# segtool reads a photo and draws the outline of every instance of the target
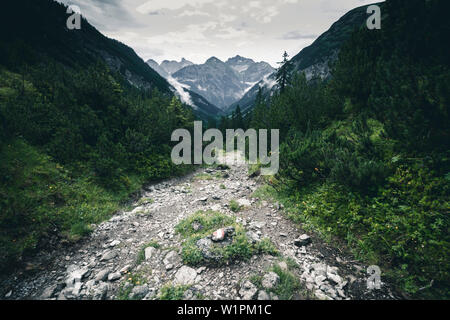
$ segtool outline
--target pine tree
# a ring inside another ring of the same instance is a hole
[[[277,70],[276,76],[276,80],[280,88],[280,92],[283,93],[286,87],[290,83],[293,66],[292,61],[288,60],[289,56],[287,52],[285,51],[283,55],[283,61],[282,61],[278,63],[280,66]]]
[[[243,117],[241,111],[239,104],[236,109],[233,113],[232,124],[233,122],[233,128],[236,129],[243,129],[244,125]]]

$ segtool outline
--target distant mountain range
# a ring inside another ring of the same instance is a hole
[[[159,64],[155,61],[153,59],[149,59],[147,62],[150,66],[162,76],[165,78],[167,78],[172,74],[185,67],[190,66],[195,64],[189,61],[184,58],[179,62],[175,61],[164,60],[161,64]]]
[[[164,77],[173,85],[189,90],[203,97],[208,101],[222,110],[226,109],[232,104],[242,98],[251,87],[275,71],[275,69],[266,62],[255,62],[254,60],[237,55],[224,62],[215,57],[211,57],[203,64],[195,64],[183,58],[180,62],[164,60],[160,65],[155,61],[151,59],[147,61],[147,64]]]
[[[330,67],[331,63],[337,60],[340,48],[350,37],[354,30],[364,26],[367,18],[366,10],[369,5],[365,5],[354,9],[350,11],[333,24],[330,29],[317,38],[313,44],[305,48],[299,53],[291,59],[294,67],[292,71],[294,73],[304,72],[308,80],[317,77],[324,79],[330,78]],[[259,90],[261,88],[264,96],[266,97],[272,94],[277,88],[274,73],[265,77],[246,92],[242,98],[229,106],[224,112],[230,113],[239,105],[243,112],[250,110],[252,108]],[[383,3],[378,3],[378,5],[383,5]]]

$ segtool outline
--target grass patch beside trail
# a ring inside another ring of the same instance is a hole
[[[336,239],[340,239],[339,246],[346,245],[356,258],[368,264],[379,265],[386,279],[406,294],[428,298],[449,297],[450,293],[448,289],[449,270],[450,241],[448,236],[442,236],[448,228],[448,222],[444,215],[449,202],[441,196],[448,191],[448,183],[444,179],[434,178],[423,168],[413,169],[400,166],[375,196],[364,196],[350,191],[345,187],[334,183],[312,184],[295,192],[281,188],[280,193],[270,186],[262,186],[252,195],[261,199],[278,201],[284,205],[286,214],[292,221],[301,225],[303,229],[314,232],[331,245],[336,245]],[[430,281],[434,280],[433,286],[429,287]]]
[[[145,249],[152,247],[156,249],[160,249],[161,247],[161,246],[157,241],[153,240],[143,246],[142,247],[139,252],[136,259],[136,265],[140,265],[145,259]]]
[[[100,186],[88,176],[71,176],[70,171],[33,147],[21,140],[17,140],[4,146],[0,153],[0,213],[0,265],[4,268],[11,266],[26,252],[36,249],[42,239],[46,238],[51,234],[62,236],[70,241],[75,241],[91,232],[91,224],[97,224],[109,218],[122,207],[124,201],[128,199],[129,194],[126,190],[111,192]],[[133,177],[130,181],[130,190],[135,191],[140,187],[140,180]]]
[[[98,183],[95,176],[80,163],[77,170],[69,166],[63,166],[37,148],[20,139],[16,139],[0,147],[0,271],[6,272],[15,267],[23,255],[33,253],[51,237],[55,236],[64,241],[74,242],[89,234],[93,229],[94,225],[109,219],[116,211],[130,209],[127,204],[130,200],[130,195],[139,190],[144,182],[144,178],[137,175],[124,175],[120,178],[126,187],[115,189],[109,189]],[[152,201],[147,198],[143,201]]]
[[[145,279],[141,273],[133,273],[129,272],[127,275],[127,279],[122,283],[119,289],[117,296],[117,300],[135,300],[130,297],[130,295],[134,287],[137,286],[142,285],[146,283]]]
[[[302,288],[300,281],[296,275],[290,271],[296,267],[290,262],[286,261],[288,266],[288,270],[284,270],[277,264],[273,265],[268,271],[276,273],[280,278],[280,283],[275,287],[269,290],[262,287],[263,274],[255,274],[251,276],[249,280],[259,289],[278,296],[280,300],[292,300],[295,296],[300,294],[304,295],[304,292],[301,292]]]
[[[193,179],[197,181],[204,180],[212,180],[215,178],[211,175],[206,173],[203,173],[195,175]]]
[[[280,278],[280,282],[274,289],[270,290],[275,294],[282,300],[290,300],[298,293],[301,288],[300,282],[297,276],[288,270],[283,270],[279,265],[274,265],[271,270],[277,274]]]
[[[229,204],[230,210],[234,212],[237,212],[241,210],[242,208],[242,206],[235,200],[231,200]]]
[[[158,297],[159,300],[183,300],[185,292],[190,289],[191,286],[187,285],[181,285],[175,286],[171,284],[166,284],[168,285],[163,286],[160,290]]]
[[[246,235],[246,231],[242,225],[235,222],[234,218],[215,211],[199,211],[181,222],[176,226],[175,231],[183,236],[185,240],[182,246],[182,255],[183,261],[187,264],[195,266],[203,263],[218,264],[223,264],[235,260],[249,259],[255,254],[266,253],[275,255],[277,252],[275,247],[267,238],[253,245]],[[219,261],[206,261],[200,249],[196,246],[196,242],[200,239],[212,234],[217,229],[230,226],[235,227],[235,235],[231,244],[223,247],[219,245],[215,245],[212,250],[214,254],[220,257]],[[195,230],[193,225],[201,225],[202,229]]]
[[[208,210],[210,211],[199,211],[180,222],[175,228],[175,231],[185,237],[188,237],[196,234],[199,232],[203,233],[206,232],[212,232],[222,227],[226,227],[235,223],[235,219],[216,211]],[[193,226],[194,222],[199,224],[204,228],[198,231],[194,230]]]
[[[277,193],[275,189],[271,186],[266,184],[259,187],[253,192],[251,196],[254,198],[258,198],[258,199],[267,201],[271,201],[277,198]]]

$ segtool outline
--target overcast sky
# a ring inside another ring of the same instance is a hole
[[[376,0],[252,0],[248,1],[238,0],[59,0],[64,3],[78,5],[84,17],[101,32],[130,46],[145,60],[152,58],[160,63],[163,59],[179,60],[183,57],[196,63],[203,63],[212,56],[225,60],[238,54],[259,61],[265,60],[275,67],[285,49],[292,56],[310,44],[344,14],[355,7],[376,2]]]

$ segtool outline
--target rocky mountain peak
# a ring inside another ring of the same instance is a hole
[[[219,63],[223,63],[223,61],[222,61],[216,57],[212,57],[208,59],[205,63],[206,64]]]

